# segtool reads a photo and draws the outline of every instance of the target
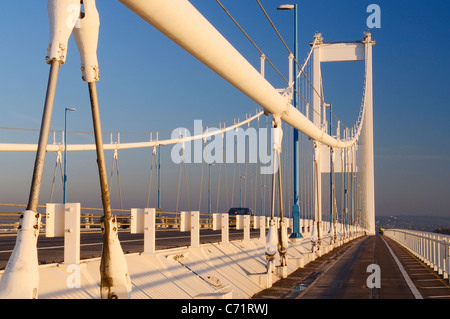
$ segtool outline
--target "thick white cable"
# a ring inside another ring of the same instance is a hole
[[[211,24],[208,20],[204,18],[193,5],[186,0],[149,0],[145,1],[133,0],[120,0],[123,4],[203,63],[261,106],[269,113],[273,115],[279,115],[283,121],[315,140],[331,147],[340,148],[348,148],[357,142],[357,137],[344,141],[333,137],[317,126],[298,110],[269,83]]]
[[[116,150],[127,149],[146,148],[155,147],[161,145],[169,145],[188,142],[200,139],[206,139],[213,136],[226,133],[226,132],[240,127],[249,123],[263,115],[264,111],[259,113],[251,117],[246,120],[230,126],[189,137],[185,137],[174,139],[160,140],[143,142],[123,143],[118,143],[104,144],[104,150]],[[0,143],[0,151],[37,151],[37,144],[24,144]],[[75,144],[71,145],[67,145],[67,151],[92,151],[96,150],[95,144]],[[64,144],[53,144],[47,146],[47,151],[54,151],[52,152],[64,151]]]

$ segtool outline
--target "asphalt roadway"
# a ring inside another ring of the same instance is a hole
[[[63,262],[64,256],[64,237],[47,238],[41,234],[38,239],[38,258],[39,264],[46,264]],[[156,241],[155,245],[157,250],[179,247],[190,246],[190,232],[181,232],[178,230],[162,230],[156,232]],[[102,242],[102,236],[99,230],[94,232],[82,232],[80,238],[81,243],[80,254],[82,260],[101,256]],[[144,234],[130,234],[129,231],[120,231],[119,237],[123,251],[127,253],[141,252],[143,250]],[[15,244],[17,237],[13,234],[7,235],[3,234],[0,237],[0,270],[5,268]],[[221,241],[221,231],[201,230],[200,235],[201,244],[216,242]],[[243,239],[243,231],[230,229],[229,240],[235,240]],[[251,230],[250,234],[253,239],[259,237],[259,229],[257,230]]]
[[[450,286],[448,279],[444,279],[406,250],[392,240],[381,235],[362,237],[340,247],[308,264],[304,267],[291,274],[288,278],[278,281],[270,288],[262,291],[252,298],[257,299],[450,299]]]

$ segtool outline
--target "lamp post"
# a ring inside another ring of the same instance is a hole
[[[299,173],[300,172],[299,165],[299,150],[300,146],[299,137],[299,131],[293,127],[294,143],[294,165],[293,169],[294,179],[294,200],[292,212],[293,222],[293,231],[290,237],[292,239],[299,238],[299,239],[304,237],[300,232],[300,217],[299,194],[299,186],[300,182]],[[298,4],[285,4],[279,6],[276,10],[294,10],[294,57],[296,62],[298,60],[298,9]],[[297,81],[298,69],[297,64],[295,61],[294,66],[294,89],[296,90],[298,86],[298,79]],[[293,99],[294,107],[298,109],[298,97],[295,91],[293,91]]]
[[[76,111],[76,108],[65,108],[65,117],[64,136],[64,177],[63,182],[64,180],[63,187],[63,202],[65,205],[66,201],[66,188],[67,178],[66,169],[67,163],[66,165],[67,157],[67,111]]]

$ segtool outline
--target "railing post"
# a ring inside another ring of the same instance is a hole
[[[155,243],[156,239],[156,232],[155,234],[156,222],[155,218],[156,216],[156,209],[154,208],[148,208],[144,209],[144,253],[150,254],[154,254],[156,251],[156,247]]]
[[[81,207],[80,203],[74,203],[58,204],[48,203],[46,206],[46,237],[50,238],[55,237],[60,237],[64,236],[64,264],[78,264],[80,261],[80,255]]]
[[[190,231],[191,226],[191,222],[190,213],[188,212],[183,211],[181,212],[180,213],[180,232],[183,232]]]
[[[191,212],[190,213],[190,217],[191,243],[191,247],[196,248],[200,247],[200,231],[199,218],[200,216],[199,211],[193,211]]]
[[[434,270],[437,271],[438,271],[439,265],[439,246],[438,237],[433,235],[433,243],[434,253],[433,260]]]
[[[64,208],[65,214],[65,219],[64,226],[65,230],[64,239],[64,264],[80,264],[80,229],[81,207],[80,203],[66,203]]]
[[[212,216],[212,230],[215,231],[219,230],[221,227],[221,214],[217,213],[213,213]]]
[[[434,234],[432,239],[433,245],[433,269],[436,271],[438,271],[439,267],[439,244],[437,240],[437,236],[434,236]]]
[[[45,228],[46,232],[46,238],[60,237],[64,236],[64,218],[65,220],[64,204],[46,203],[46,224]]]
[[[243,218],[244,237],[244,241],[250,241],[250,216],[248,215],[244,215]]]
[[[424,245],[424,239],[421,235],[420,240],[420,255],[422,262],[425,258],[424,257],[424,250],[425,252]]]
[[[221,227],[222,233],[221,231],[222,237],[222,243],[224,244],[228,244],[229,242],[229,215],[227,214],[221,214]]]
[[[221,243],[225,244],[229,243],[229,231],[228,214],[213,213],[213,230],[221,230]]]
[[[261,216],[257,217],[259,218],[260,238],[261,239],[265,239],[266,237],[266,220],[265,216]]]
[[[139,208],[131,208],[131,218],[130,233],[133,234],[144,233],[144,210]]]
[[[428,247],[428,263],[429,267],[432,267],[432,261],[433,247],[431,239],[431,236],[429,235],[427,235]]]
[[[235,229],[238,230],[243,230],[244,226],[243,217],[243,215],[237,215],[235,216],[236,224]]]
[[[445,270],[447,277],[447,278],[450,283],[450,243],[447,243],[446,246],[446,257],[445,266]]]

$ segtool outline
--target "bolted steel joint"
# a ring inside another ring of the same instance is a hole
[[[50,31],[50,39],[47,51],[46,61],[49,65],[54,61],[64,64],[66,60],[68,49],[68,41],[78,19],[81,7],[80,0],[48,0],[47,7]]]
[[[99,81],[100,77],[97,55],[97,50],[99,33],[100,21],[98,12],[96,8],[95,0],[83,0],[83,3],[85,12],[80,17],[76,27],[73,32],[78,49],[80,53],[81,63],[82,79],[89,83]]]

